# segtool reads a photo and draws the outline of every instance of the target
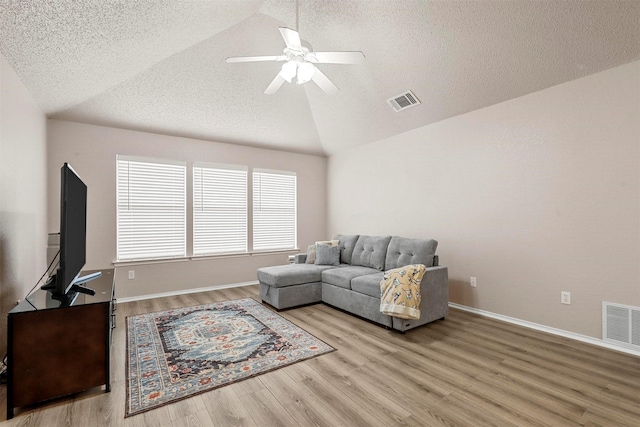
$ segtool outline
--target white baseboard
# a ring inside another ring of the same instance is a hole
[[[249,282],[245,282],[230,284],[217,285],[206,287],[183,290],[179,290],[168,292],[129,297],[117,298],[117,303],[122,303],[145,300],[149,299],[167,297],[195,293],[239,287],[254,285],[258,285],[259,281],[253,281]]]
[[[640,351],[635,350],[613,344],[599,339],[531,322],[463,305],[455,303],[449,302],[450,307],[477,314],[483,316],[503,321],[536,330],[572,339],[594,345],[640,357]],[[148,299],[174,296],[216,290],[255,285],[260,282],[257,281],[218,285],[206,287],[152,294],[130,297],[117,298],[117,303],[122,303],[145,300]]]
[[[471,307],[466,306],[455,303],[449,302],[450,307],[473,313],[525,327],[536,330],[564,337],[613,350],[630,354],[636,356],[640,356],[640,351],[635,350],[620,346],[591,337],[543,325],[511,317],[490,312]]]

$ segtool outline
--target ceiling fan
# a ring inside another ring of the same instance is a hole
[[[226,63],[269,61],[285,62],[280,71],[266,89],[264,94],[275,94],[285,81],[292,83],[295,76],[297,84],[302,84],[312,80],[327,94],[335,94],[339,91],[338,87],[329,80],[315,65],[321,63],[346,64],[355,64],[362,63],[365,58],[363,53],[358,51],[332,52],[314,52],[309,48],[302,45],[298,31],[285,27],[280,27],[279,30],[284,40],[286,46],[283,50],[284,55],[272,56],[232,57],[226,59]]]

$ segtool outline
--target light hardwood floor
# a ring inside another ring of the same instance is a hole
[[[14,419],[2,422],[3,426],[376,426],[640,426],[640,358],[509,324],[454,309],[447,318],[402,334],[395,333],[322,304],[284,311],[280,314],[334,347],[337,351],[125,419],[125,316],[245,297],[259,298],[257,286],[250,286],[209,292],[119,304],[112,353],[112,391],[108,394],[95,389],[72,398],[62,399],[19,411]]]

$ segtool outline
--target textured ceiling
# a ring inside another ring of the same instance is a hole
[[[262,94],[281,67],[280,62],[225,64],[226,56],[280,55],[284,46],[277,27],[296,28],[296,0],[121,1],[105,0],[0,0],[0,50],[49,117],[109,126],[292,151],[328,155],[597,72],[640,59],[640,1],[536,0],[490,1],[360,0],[299,0],[298,30],[316,51],[363,51],[367,59],[363,65],[320,64],[319,68],[342,90],[330,97],[311,82],[301,86],[286,84],[274,96]],[[385,99],[411,89],[423,103],[397,114],[387,104]]]

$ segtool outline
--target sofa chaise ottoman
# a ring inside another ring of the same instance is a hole
[[[448,315],[448,267],[438,265],[436,253],[437,241],[430,239],[413,239],[395,236],[337,235],[331,238],[339,247],[339,261],[332,266],[306,262],[307,254],[298,254],[294,264],[259,268],[257,273],[262,301],[280,310],[315,303],[322,302],[392,329],[403,332],[438,319],[442,319]],[[387,315],[380,312],[380,302],[381,296],[380,285],[385,271],[413,264],[423,264],[427,268],[420,284],[421,301],[419,319],[404,319]]]

